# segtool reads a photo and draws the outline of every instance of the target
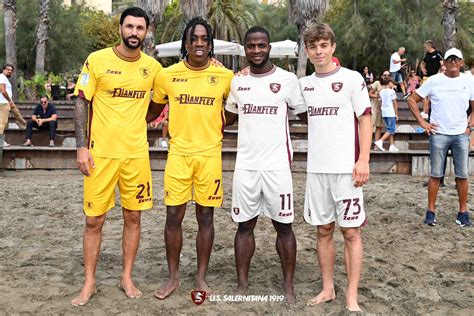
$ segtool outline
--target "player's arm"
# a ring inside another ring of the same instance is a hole
[[[95,167],[93,160],[88,148],[87,143],[87,129],[88,113],[89,101],[82,96],[80,94],[76,100],[75,111],[74,110],[75,118],[75,131],[77,151],[77,165],[82,174],[89,176],[90,172],[89,165],[93,168]]]
[[[226,124],[224,125],[228,126],[233,125],[238,119],[238,114],[230,112],[231,111],[225,110],[225,118]]]
[[[161,113],[164,109],[166,105],[166,102],[165,104],[159,103],[153,102],[155,101],[150,101],[150,102],[146,116],[146,120],[148,124],[149,123],[153,121],[157,118],[158,118]]]
[[[297,115],[300,119],[301,120],[306,124],[308,124],[308,113],[306,112],[301,113],[297,114]]]
[[[363,186],[368,180],[370,171],[369,166],[370,155],[370,151],[372,140],[372,127],[371,112],[366,113],[358,117],[359,129],[359,142],[360,150],[359,157],[354,167],[353,174],[354,186],[359,187]]]

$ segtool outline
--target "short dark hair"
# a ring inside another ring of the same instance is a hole
[[[142,9],[138,7],[131,7],[126,9],[122,12],[122,13],[120,17],[120,25],[124,25],[123,24],[124,19],[128,16],[139,17],[145,18],[146,26],[148,29],[149,25],[149,18],[145,11]]]
[[[264,27],[258,26],[254,26],[252,27],[246,31],[244,38],[244,43],[246,42],[247,38],[250,34],[257,33],[261,33],[265,34],[268,40],[269,43],[270,41],[270,37],[269,33]]]
[[[195,17],[189,21],[186,25],[183,32],[182,37],[182,43],[180,53],[181,51],[181,56],[183,59],[187,56],[187,52],[185,46],[186,41],[187,39],[187,35],[190,30],[190,32],[191,36],[193,34],[197,25],[202,25],[206,30],[208,38],[208,41],[211,47],[211,49],[209,53],[209,57],[214,57],[214,44],[211,26],[209,25],[207,21],[200,17]]]
[[[4,70],[8,67],[11,67],[13,71],[15,68],[12,64],[6,63],[5,63],[2,69],[3,70]]]

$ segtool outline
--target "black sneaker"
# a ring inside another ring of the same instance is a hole
[[[429,210],[427,210],[426,212],[425,221],[424,219],[424,224],[431,226],[435,226],[436,224],[436,217],[435,212],[433,212]]]
[[[472,226],[472,224],[469,220],[469,216],[467,210],[466,212],[460,213],[457,214],[456,223],[457,224],[461,226],[461,227],[465,227]]]

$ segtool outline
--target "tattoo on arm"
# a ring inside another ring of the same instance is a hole
[[[88,113],[88,109],[89,101],[83,98],[78,97],[76,102],[75,109],[75,128],[76,144],[77,148],[83,147],[87,147],[87,129]]]

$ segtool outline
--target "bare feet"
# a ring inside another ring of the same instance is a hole
[[[74,306],[82,306],[86,305],[93,295],[97,293],[96,289],[95,284],[91,284],[93,285],[87,286],[85,285],[82,289],[79,295],[72,300],[71,303]]]
[[[285,299],[287,304],[291,305],[296,304],[296,297],[293,291],[285,293]]]
[[[205,291],[207,294],[208,295],[212,294],[212,290],[211,289],[208,285],[206,281],[202,280],[196,280],[195,283],[195,288],[196,290]]]
[[[174,280],[170,279],[160,288],[155,291],[155,297],[162,300],[163,299],[164,299],[171,295],[174,291],[180,287],[180,285],[179,280]]]
[[[311,306],[318,305],[318,304],[330,302],[336,299],[336,296],[334,291],[330,291],[329,293],[322,291],[315,297],[309,300],[306,304],[307,306]]]
[[[138,298],[142,296],[142,292],[137,288],[135,286],[131,280],[127,282],[121,280],[119,284],[119,288],[123,291],[128,298],[132,298],[133,299]]]
[[[357,302],[358,301],[352,302],[351,303],[347,302],[346,303],[346,309],[351,312],[362,312],[362,310],[359,306]]]

